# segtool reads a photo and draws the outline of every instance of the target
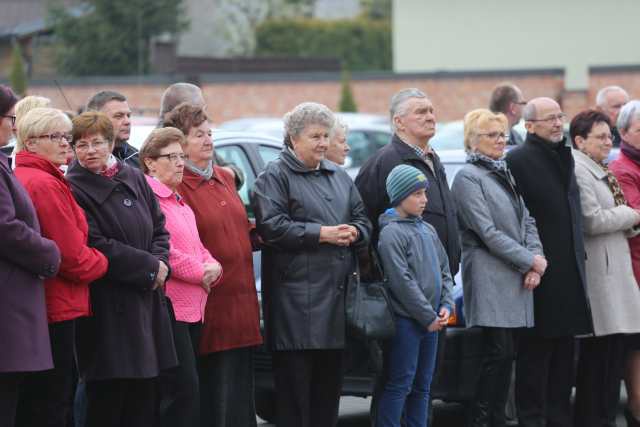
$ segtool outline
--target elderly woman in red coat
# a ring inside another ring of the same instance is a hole
[[[209,120],[202,107],[182,103],[166,115],[164,125],[179,128],[187,136],[183,148],[186,158],[183,180],[177,190],[194,212],[201,240],[210,253],[222,264],[224,275],[219,285],[211,291],[206,304],[204,323],[200,345],[200,376],[202,419],[202,426],[231,427],[256,426],[253,395],[253,347],[262,342],[259,327],[259,311],[252,264],[252,245],[250,237],[252,230],[243,204],[237,193],[233,175],[212,163],[214,148]]]
[[[54,366],[53,370],[30,376],[25,385],[29,397],[19,407],[17,419],[19,425],[41,425],[66,427],[73,403],[75,352],[75,319],[90,315],[89,298],[89,283],[102,277],[107,269],[107,259],[102,253],[87,244],[88,226],[84,213],[75,200],[60,168],[67,163],[71,133],[71,121],[62,111],[50,108],[35,108],[27,113],[19,122],[15,173],[28,192],[33,202],[41,227],[42,235],[54,241],[60,249],[62,260],[58,275],[45,281],[47,314]]]
[[[619,157],[611,163],[609,167],[619,182],[628,205],[636,210],[640,209],[640,100],[632,100],[621,108],[616,125],[621,137],[620,152]],[[629,335],[630,352],[627,361],[625,379],[628,397],[625,411],[628,427],[640,427],[640,334]],[[640,235],[629,239],[629,243],[634,273],[636,280],[640,285]]]
[[[0,151],[0,235],[2,239],[0,246],[0,342],[2,346],[0,353],[0,426],[13,426],[17,403],[22,399],[21,385],[29,373],[44,371],[53,368],[47,323],[43,279],[56,276],[60,260],[60,253],[54,242],[41,236],[37,215],[28,194],[12,172],[6,155]],[[17,98],[7,86],[0,86],[0,148],[8,143],[15,131],[15,115],[14,108]]]

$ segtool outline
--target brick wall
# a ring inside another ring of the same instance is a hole
[[[439,121],[459,120],[471,109],[487,106],[491,91],[496,84],[508,80],[520,86],[526,99],[542,96],[548,96],[557,99],[570,116],[591,105],[598,89],[607,84],[618,84],[628,89],[632,96],[640,96],[640,70],[620,72],[599,72],[592,75],[590,88],[586,91],[576,92],[564,92],[564,81],[562,72],[552,70],[508,73],[466,73],[423,75],[408,75],[372,74],[353,75],[352,88],[359,112],[387,114],[389,99],[398,90],[408,87],[417,87],[426,92],[433,101]],[[315,74],[295,74],[272,76],[251,76],[244,78],[234,75],[223,77],[203,77],[200,82],[214,122],[219,122],[242,117],[261,116],[280,116],[302,101],[314,101],[323,103],[332,108],[337,108],[340,94],[339,76],[334,73]],[[83,105],[90,96],[100,90],[109,89],[120,91],[128,97],[130,105],[140,114],[157,115],[162,91],[173,82],[167,78],[155,82],[145,81],[136,83],[133,77],[127,82],[120,79],[110,79],[110,83],[75,82],[62,84],[64,92],[74,110]],[[29,89],[30,93],[50,97],[58,107],[68,109],[57,87],[51,84],[33,84]]]

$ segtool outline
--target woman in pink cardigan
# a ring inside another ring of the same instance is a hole
[[[222,277],[222,267],[203,246],[200,240],[193,211],[181,199],[175,190],[182,180],[185,156],[181,146],[184,142],[184,136],[180,130],[173,128],[155,129],[146,140],[140,152],[140,162],[148,182],[155,194],[166,219],[165,227],[170,234],[170,247],[169,262],[171,270],[170,278],[166,283],[166,294],[171,301],[175,312],[174,339],[179,362],[178,367],[161,376],[161,426],[199,426],[200,401],[198,375],[196,367],[197,352],[204,310],[208,295]]]

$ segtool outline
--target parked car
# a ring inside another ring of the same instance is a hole
[[[336,113],[349,127],[347,142],[351,149],[345,163],[345,168],[348,174],[354,179],[359,169],[370,156],[390,141],[392,134],[388,118],[384,116],[378,115],[355,113]],[[253,117],[233,120],[221,123],[218,128],[223,130],[252,132],[270,135],[281,141],[284,135],[283,122],[281,118],[269,117]]]

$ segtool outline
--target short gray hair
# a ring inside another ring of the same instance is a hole
[[[334,115],[334,125],[331,130],[331,133],[332,138],[336,131],[340,130],[341,131],[346,135],[348,132],[348,126],[343,119],[336,115]]]
[[[606,96],[611,92],[619,91],[624,92],[628,98],[628,94],[622,87],[613,85],[614,86],[608,86],[601,89],[597,92],[596,99],[596,105],[600,107],[605,107],[607,103]]]
[[[313,102],[305,102],[298,105],[292,110],[284,115],[283,119],[285,132],[284,143],[291,147],[291,137],[297,137],[307,126],[315,124],[327,127],[329,130],[333,128],[335,121],[335,117],[331,110],[326,106],[322,104]]]
[[[393,131],[396,132],[394,121],[395,116],[403,116],[406,112],[406,107],[405,105],[408,100],[414,98],[428,98],[426,94],[422,91],[416,88],[407,88],[401,90],[392,96],[390,103],[390,112],[391,126]]]
[[[616,126],[618,130],[626,132],[631,126],[633,120],[640,118],[640,100],[631,100],[622,107],[618,116]]]

